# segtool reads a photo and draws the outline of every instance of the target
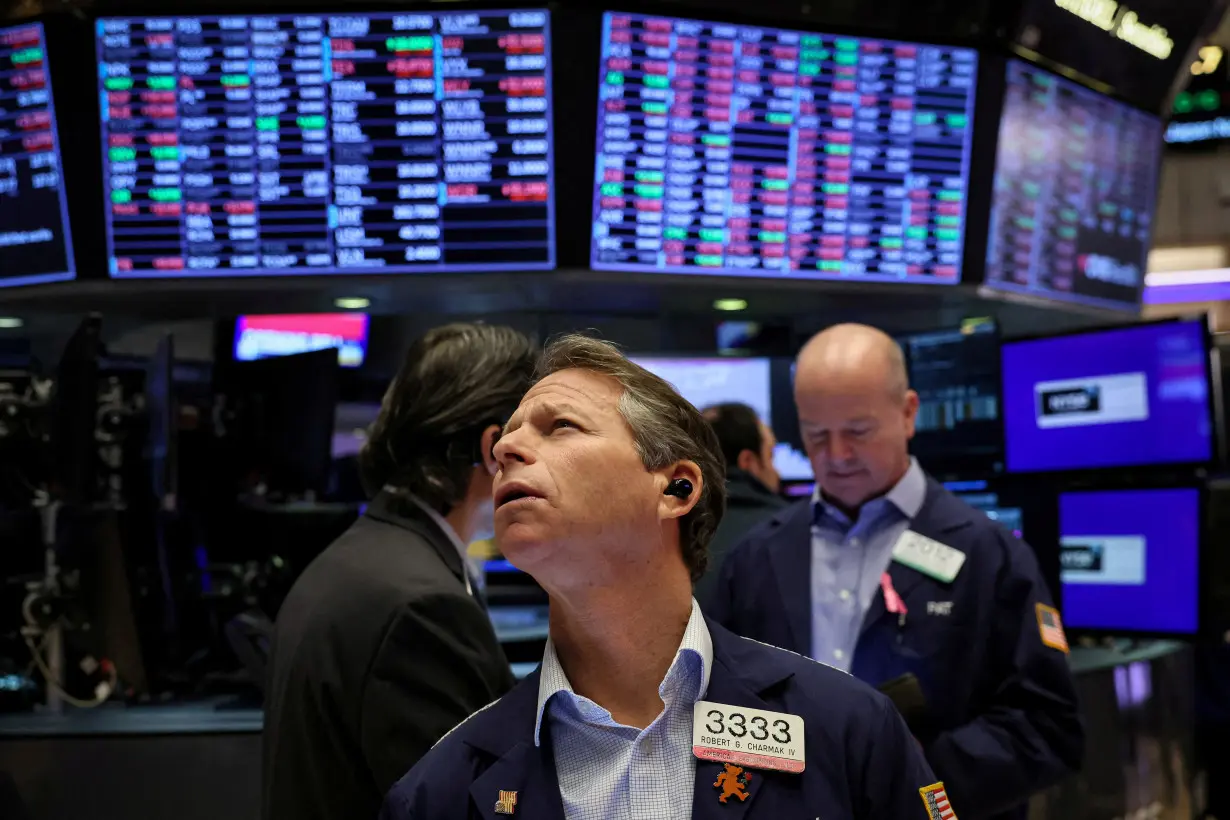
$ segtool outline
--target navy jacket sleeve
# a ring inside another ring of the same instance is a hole
[[[911,735],[902,718],[886,698],[877,698],[879,715],[873,727],[868,727],[873,734],[868,740],[858,791],[863,801],[859,815],[860,820],[927,820],[929,816],[921,790],[937,783],[938,779],[932,771],[917,742]]]
[[[1006,558],[997,580],[993,612],[985,613],[992,626],[987,655],[999,681],[992,699],[972,722],[938,734],[926,747],[928,759],[953,796],[956,815],[989,816],[1012,808],[1079,767],[1084,754],[1084,732],[1066,652],[1042,644],[1036,606],[1052,604],[1031,549],[1005,533],[998,533]]]

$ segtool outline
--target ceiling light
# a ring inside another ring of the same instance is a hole
[[[741,311],[746,309],[748,305],[746,300],[735,298],[724,298],[715,300],[713,304],[715,310],[728,312]]]
[[[17,317],[0,317],[0,329],[17,329],[23,326],[23,320]]]
[[[362,310],[368,308],[370,304],[370,300],[363,297],[342,297],[335,299],[334,303],[337,308],[345,310]]]

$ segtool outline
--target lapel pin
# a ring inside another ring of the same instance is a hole
[[[494,810],[496,814],[507,815],[514,815],[517,802],[517,791],[509,791],[499,790],[499,798],[495,805]]]
[[[720,803],[726,804],[731,796],[736,797],[741,803],[749,798],[747,787],[752,776],[741,767],[726,763],[723,769],[719,774],[714,784],[715,788],[722,789],[718,799]]]

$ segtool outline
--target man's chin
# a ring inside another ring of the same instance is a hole
[[[517,559],[522,558],[528,561],[532,561],[534,555],[547,546],[540,527],[515,522],[507,525],[496,527],[495,541],[503,556],[520,569],[525,569]]]

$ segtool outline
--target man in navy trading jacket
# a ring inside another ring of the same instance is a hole
[[[705,619],[691,595],[691,582],[704,570],[707,543],[724,508],[723,461],[715,435],[699,413],[665,382],[628,361],[609,343],[569,335],[547,347],[535,381],[495,447],[499,466],[494,486],[496,538],[505,557],[537,579],[550,595],[550,636],[541,667],[504,697],[456,727],[389,792],[383,820],[455,820],[515,816],[536,820],[836,817],[864,820],[936,820],[954,818],[942,784],[937,782],[889,699],[839,670],[731,634]]]
[[[902,350],[888,335],[864,325],[838,325],[819,334],[804,347],[797,360],[795,394],[803,439],[817,477],[817,493],[766,521],[733,550],[721,570],[709,616],[735,633],[796,651],[846,670],[892,696],[952,798],[952,807],[966,820],[1025,817],[1028,796],[1080,766],[1084,740],[1062,627],[1030,549],[985,515],[960,501],[927,475],[907,451],[920,401],[909,388]]]

